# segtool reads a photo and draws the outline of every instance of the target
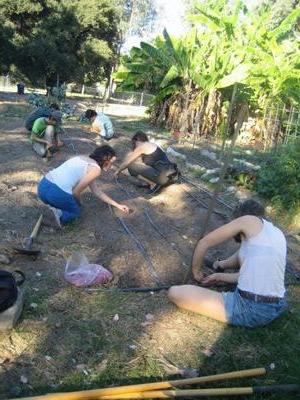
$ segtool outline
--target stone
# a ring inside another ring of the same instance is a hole
[[[216,168],[212,169],[207,169],[206,172],[207,175],[213,175],[219,173],[220,169],[221,168]]]
[[[147,321],[151,321],[155,318],[154,317],[151,313],[147,313],[145,316],[145,317]]]
[[[235,193],[237,189],[236,190],[235,186],[229,186],[228,188],[227,186],[226,192],[229,193]]]
[[[21,383],[26,384],[28,383],[28,379],[25,375],[21,375],[20,380]]]
[[[196,164],[191,164],[193,163],[186,162],[186,166],[188,169],[196,171],[200,173],[203,172],[203,173],[206,172],[206,168],[200,165]]]
[[[168,154],[174,157],[179,158],[183,160],[186,160],[186,156],[183,154],[176,151],[171,147],[169,146],[166,151]]]
[[[7,265],[11,263],[11,262],[10,258],[6,255],[4,254],[0,254],[0,263],[5,264]]]
[[[201,155],[202,155],[212,160],[216,160],[217,158],[216,153],[212,152],[209,151],[204,149],[205,150],[202,150],[200,151]]]
[[[119,315],[117,314],[115,314],[113,318],[114,323],[115,322],[119,321]]]
[[[209,181],[209,183],[214,184],[218,182],[219,181],[219,177],[213,177],[215,178],[211,178]]]
[[[23,289],[18,288],[18,297],[16,302],[11,307],[4,311],[0,313],[0,331],[4,331],[12,329],[16,324],[22,312],[24,303],[24,294]]]

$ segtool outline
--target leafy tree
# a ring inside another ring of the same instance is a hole
[[[285,214],[288,209],[289,211],[289,216],[296,215],[300,212],[300,187],[299,183],[300,175],[300,140],[297,139],[292,142],[281,146],[278,150],[262,167],[255,185],[255,188],[259,194],[267,199],[281,211]]]
[[[28,80],[35,83],[45,81],[56,81],[57,73],[61,81],[67,81],[76,80],[81,82],[98,80],[108,76],[113,55],[116,50],[118,15],[115,3],[108,0],[66,0],[62,2],[58,0],[13,0],[9,2],[0,0],[0,17],[4,22],[4,28],[13,30],[12,42],[15,49],[12,59],[14,66],[11,70],[24,74]]]
[[[300,0],[262,0],[257,6],[255,10],[256,14],[260,14],[268,12],[267,25],[268,29],[273,29],[277,27],[289,14],[300,6]]]
[[[155,120],[160,119],[163,110],[164,114],[163,121],[169,121],[173,118],[181,119],[177,126],[183,128],[187,126],[186,118],[181,115],[192,115],[189,125],[198,132],[215,131],[221,112],[222,102],[230,99],[234,82],[238,84],[238,101],[252,104],[256,108],[263,105],[270,99],[287,103],[299,102],[300,76],[299,44],[297,40],[285,39],[294,28],[300,16],[300,9],[294,10],[271,31],[265,24],[269,17],[268,13],[251,15],[241,0],[232,1],[224,0],[211,0],[206,3],[196,3],[196,13],[189,18],[195,26],[188,34],[179,39],[171,38],[165,30],[162,38],[157,38],[153,44],[141,43],[140,48],[134,48],[128,57],[124,57],[122,67],[116,75],[120,82],[120,87],[125,89],[134,88],[146,89],[155,94]],[[207,120],[211,121],[210,129]]]

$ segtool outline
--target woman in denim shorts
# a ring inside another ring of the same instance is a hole
[[[266,325],[282,314],[286,307],[284,280],[287,247],[285,238],[282,232],[270,222],[264,219],[264,207],[255,200],[249,199],[238,205],[233,214],[233,221],[209,233],[197,243],[193,256],[192,267],[194,278],[205,286],[214,285],[220,283],[237,283],[236,291],[222,293],[202,287],[191,285],[174,286],[169,289],[168,298],[180,308],[186,309],[229,324],[239,326],[254,327]],[[201,267],[205,254],[210,248],[228,240],[233,238],[241,244],[239,250],[226,260],[219,260],[214,263],[214,270],[219,271],[204,278]],[[227,273],[222,271],[235,268],[240,270],[236,273]]]

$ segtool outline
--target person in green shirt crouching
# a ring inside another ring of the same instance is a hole
[[[60,124],[61,126],[61,112],[57,110],[54,110],[49,117],[42,117],[35,120],[31,131],[30,140],[33,146],[33,150],[42,157],[51,157],[52,153],[58,150],[59,147],[63,146],[63,142],[60,141],[58,136],[57,129]]]

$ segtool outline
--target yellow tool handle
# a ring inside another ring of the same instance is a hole
[[[41,225],[43,217],[43,214],[41,214],[35,226],[34,227],[32,232],[30,236],[31,239],[34,239],[37,235]]]
[[[142,392],[122,394],[109,396],[101,396],[97,399],[106,400],[129,399],[171,399],[177,397],[198,397],[221,396],[246,395],[253,394],[253,387],[238,387],[236,388],[223,388],[201,389],[173,390],[162,390]]]
[[[168,381],[148,383],[142,384],[122,386],[82,391],[63,393],[56,393],[39,396],[25,398],[22,400],[98,400],[102,399],[104,395],[106,399],[121,398],[123,397],[115,397],[118,395],[129,394],[129,399],[134,393],[138,393],[141,396],[143,392],[156,390],[165,391],[164,389],[172,389],[175,387],[186,385],[201,384],[203,383],[220,381],[238,378],[250,377],[263,375],[267,372],[265,368],[255,368],[253,369],[243,370],[207,376]],[[174,392],[171,390],[166,390],[169,392]],[[166,395],[165,398],[169,398]],[[114,397],[107,397],[112,396]]]

